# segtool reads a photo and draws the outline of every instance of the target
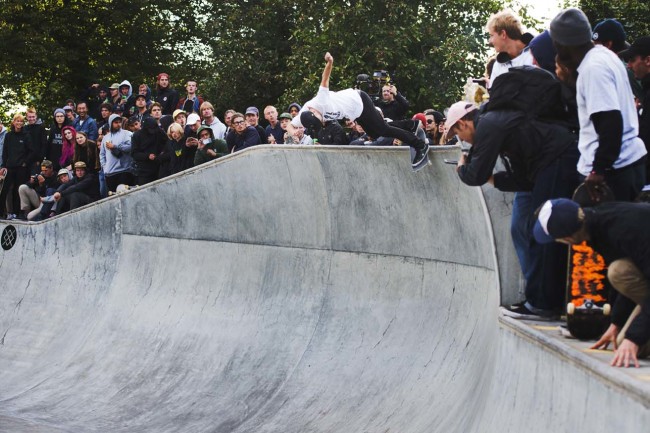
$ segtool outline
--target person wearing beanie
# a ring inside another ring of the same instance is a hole
[[[536,241],[540,243],[551,243],[555,241],[571,245],[585,242],[602,256],[608,268],[607,273],[608,279],[617,292],[623,295],[615,297],[611,316],[612,322],[609,328],[598,341],[593,345],[591,349],[605,349],[612,342],[616,351],[611,365],[619,367],[639,366],[638,359],[650,355],[650,255],[647,250],[650,243],[650,232],[647,228],[650,217],[650,204],[636,203],[608,202],[589,208],[581,208],[576,202],[566,199],[547,200],[541,207],[533,231]]]
[[[71,125],[71,122],[66,118],[64,108],[58,108],[54,110],[53,116],[54,120],[51,126],[46,145],[45,158],[48,160],[53,162],[54,170],[57,171],[62,168],[59,162],[62,154],[63,140],[63,127]]]
[[[645,166],[646,150],[642,140],[638,137],[639,131],[637,114],[625,67],[613,52],[602,46],[595,46],[592,40],[591,26],[584,12],[576,8],[570,8],[560,12],[550,23],[550,34],[557,50],[557,60],[560,66],[565,68],[567,74],[560,77],[567,82],[575,80],[578,117],[580,125],[579,142],[580,157],[577,167],[579,173],[584,177],[587,188],[592,198],[597,201],[605,183],[611,188],[617,201],[634,201],[645,184]]]
[[[534,64],[554,74],[556,69],[555,61],[556,51],[548,30],[546,30],[537,36],[530,42],[529,47],[533,57]]]

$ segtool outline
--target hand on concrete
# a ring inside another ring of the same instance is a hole
[[[612,323],[609,327],[601,337],[594,345],[589,348],[592,349],[607,349],[610,343],[613,343],[615,351],[617,347],[616,344],[616,338],[618,334],[619,330],[617,326]]]
[[[613,359],[610,365],[617,367],[629,367],[631,363],[637,368],[639,368],[639,363],[637,357],[638,352],[639,348],[638,345],[627,339],[624,339],[623,341],[616,351]]]

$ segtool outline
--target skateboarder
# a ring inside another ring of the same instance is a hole
[[[298,116],[294,117],[289,127],[289,134],[293,133],[292,127],[298,127],[303,126],[311,130],[314,136],[328,121],[345,119],[355,120],[372,137],[388,137],[397,138],[414,149],[415,153],[412,159],[412,166],[415,171],[421,168],[426,164],[427,159],[428,145],[414,134],[417,127],[417,121],[409,121],[413,132],[398,128],[384,121],[383,117],[376,109],[369,95],[361,90],[353,89],[347,89],[335,92],[329,90],[329,81],[334,61],[332,56],[328,51],[324,57],[326,64],[323,72],[319,90],[316,96],[304,104]]]
[[[538,218],[534,228],[535,239],[540,243],[560,242],[568,244],[578,244],[585,241],[597,252],[601,254],[608,267],[607,277],[612,285],[622,296],[618,296],[614,303],[612,313],[612,324],[601,338],[592,348],[605,348],[613,341],[616,351],[611,365],[628,367],[631,363],[639,368],[638,358],[650,355],[650,255],[647,250],[650,243],[650,231],[648,227],[650,219],[650,204],[618,202],[605,203],[593,208],[581,208],[576,202],[566,199],[547,200],[540,209]],[[635,304],[639,306],[636,310],[639,314],[630,316]],[[623,342],[617,347],[617,338]]]

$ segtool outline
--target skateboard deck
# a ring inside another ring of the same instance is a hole
[[[599,338],[609,325],[610,321],[609,315],[611,309],[608,303],[608,294],[609,290],[606,282],[607,268],[603,258],[585,242],[569,247],[567,286],[567,329],[576,339],[587,340]],[[598,202],[591,199],[586,187],[583,182],[574,192],[573,199],[583,207],[592,207],[604,202],[613,201],[613,194],[609,188],[605,187]]]
[[[0,192],[1,194],[4,185],[5,177],[6,179],[7,170],[6,168],[2,168],[1,170],[0,168]]]
[[[428,151],[425,155],[424,159],[417,165],[416,166],[412,166],[413,171],[416,172],[420,171],[422,169],[428,165],[432,165],[429,159]],[[410,147],[410,152],[411,162],[414,160],[416,151],[413,147]]]
[[[116,188],[116,192],[110,191],[109,192],[109,196],[113,196],[112,195],[124,193],[133,189],[137,188],[137,186],[138,185],[134,186],[123,184],[119,184]]]

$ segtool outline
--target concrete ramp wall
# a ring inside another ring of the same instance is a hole
[[[456,158],[458,149],[431,151],[432,167],[412,174],[406,149],[388,149],[260,146],[39,224],[15,224],[18,236],[15,246],[0,255],[0,431],[39,432],[457,432],[542,431],[548,414],[529,407],[531,401],[554,401],[559,425],[590,410],[579,377],[557,357],[539,355],[541,349],[497,320],[499,281],[491,226],[481,190],[463,186],[442,158]],[[627,398],[622,390],[606,390],[604,402],[620,409],[633,401],[642,414],[634,428],[648,424],[648,400]],[[550,367],[551,377],[510,393],[508,387],[519,386],[531,367],[536,373]],[[554,383],[568,383],[580,399],[556,398]],[[631,431],[599,418],[599,425]],[[588,392],[603,388],[597,380]]]

